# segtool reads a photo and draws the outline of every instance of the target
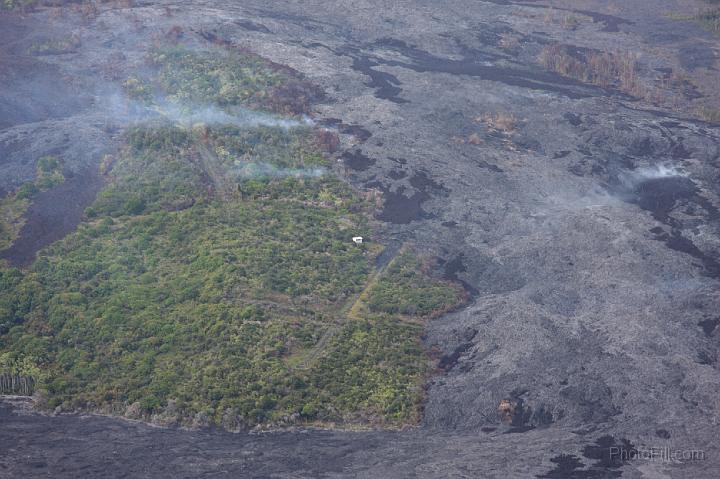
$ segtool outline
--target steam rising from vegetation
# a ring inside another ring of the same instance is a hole
[[[293,177],[316,178],[323,176],[327,173],[327,169],[319,167],[313,168],[279,168],[267,163],[250,163],[232,171],[235,176],[242,178],[274,178]]]
[[[305,126],[312,126],[314,122],[305,116],[298,119],[286,118],[264,112],[254,111],[240,107],[234,107],[224,110],[215,105],[207,104],[182,104],[164,97],[156,97],[149,101],[141,101],[133,99],[122,93],[117,92],[98,97],[96,101],[105,113],[108,120],[126,125],[161,120],[166,120],[181,126],[190,127],[197,124],[216,125],[230,125],[240,128],[252,128],[263,126],[287,129]]]
[[[211,125],[230,125],[242,128],[254,128],[260,126],[274,127],[286,129],[312,125],[311,121],[306,118],[299,120],[281,118],[265,113],[252,111],[245,109],[236,109],[232,114],[211,105],[195,106],[180,105],[167,102],[158,102],[154,110],[164,117],[181,125],[189,126],[201,123]]]

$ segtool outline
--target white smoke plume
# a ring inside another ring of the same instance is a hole
[[[191,106],[183,106],[169,102],[159,103],[153,108],[159,115],[173,122],[183,126],[191,126],[200,123],[210,125],[230,125],[242,128],[250,128],[262,126],[289,129],[304,126],[309,126],[313,124],[307,117],[299,120],[280,118],[267,113],[258,112],[237,108],[231,114],[213,105]]]
[[[256,178],[273,178],[292,177],[315,178],[321,177],[327,173],[327,169],[321,167],[307,168],[279,168],[267,163],[248,163],[232,171],[233,175],[239,178],[249,179]]]
[[[166,120],[184,127],[190,127],[197,124],[235,126],[239,128],[250,128],[263,126],[287,129],[313,125],[312,120],[306,117],[298,119],[288,119],[267,113],[254,111],[243,108],[235,107],[226,111],[214,105],[182,105],[163,98],[156,98],[146,103],[132,99],[120,91],[97,96],[96,103],[107,120],[124,126],[147,121]]]
[[[638,185],[649,180],[673,177],[686,177],[687,175],[683,170],[673,165],[668,165],[664,164],[647,167],[638,168],[634,170],[621,173],[618,177],[619,181],[628,189],[633,189]]]

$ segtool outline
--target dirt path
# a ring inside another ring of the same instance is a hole
[[[396,252],[394,256],[388,261],[372,272],[363,290],[350,298],[339,312],[334,323],[328,327],[314,347],[303,356],[294,366],[295,369],[304,370],[309,369],[312,365],[327,349],[329,343],[340,331],[347,321],[361,319],[363,315],[367,297],[381,275],[400,253]],[[399,251],[403,251],[401,247]]]
[[[215,193],[218,197],[224,201],[228,201],[233,198],[237,190],[234,183],[228,177],[227,172],[223,171],[219,158],[203,143],[199,141],[195,143],[201,162],[201,166],[212,182]]]

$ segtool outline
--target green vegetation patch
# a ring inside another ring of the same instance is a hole
[[[427,270],[413,254],[406,252],[394,260],[388,267],[387,271],[377,282],[369,292],[368,305],[371,312],[378,312],[419,316],[426,316],[434,313],[443,312],[457,305],[462,294],[462,290],[459,286],[438,280],[429,276]]]
[[[160,97],[193,114],[193,105],[203,104],[235,126],[207,122],[181,127],[165,120],[128,129],[124,150],[102,161],[101,170],[108,180],[77,231],[40,252],[28,271],[0,267],[0,375],[28,378],[48,409],[100,411],[169,424],[193,426],[219,425],[228,429],[295,424],[365,424],[396,426],[419,421],[423,384],[432,367],[419,339],[424,318],[451,308],[463,299],[461,290],[432,276],[417,258],[406,251],[383,271],[373,270],[378,244],[354,244],[353,236],[374,237],[368,214],[373,208],[330,173],[330,164],[318,149],[318,132],[302,122],[249,112],[249,107],[291,115],[306,113],[314,91],[293,72],[236,49],[197,52],[177,47],[156,52],[150,61],[155,72],[125,81],[126,93],[163,113]],[[14,194],[15,201],[27,201],[34,193],[59,181],[59,164],[49,157],[38,163],[38,181]]]
[[[0,277],[0,350],[6,363],[21,364],[32,373],[49,408],[98,410],[188,425],[217,424],[231,429],[259,425],[341,422],[393,425],[418,421],[423,380],[431,367],[419,341],[420,326],[394,313],[425,315],[448,306],[456,289],[412,270],[420,263],[407,253],[383,274],[369,297],[375,313],[350,320],[343,315],[369,285],[373,256],[350,240],[353,235],[372,236],[365,211],[369,207],[330,174],[306,175],[307,169],[324,168],[327,161],[312,148],[313,131],[306,128],[289,129],[185,128],[163,125],[129,130],[126,147],[110,172],[111,182],[88,211],[88,218],[76,232],[43,251],[28,273],[6,268]],[[306,368],[294,368],[292,358],[316,348],[327,329],[342,324],[337,335],[324,344],[317,360]],[[272,164],[274,174],[247,176],[234,174],[240,165]],[[389,291],[397,280],[399,290]]]
[[[18,198],[16,194],[9,194],[0,200],[0,250],[9,248],[16,239],[24,223],[23,216],[30,204],[29,200],[24,198]]]
[[[303,407],[301,415],[322,420],[335,420],[339,417],[347,422],[394,425],[418,423],[421,416],[422,387],[431,370],[431,364],[420,341],[423,325],[403,321],[398,317],[387,315],[370,315],[361,319],[352,319],[347,322],[327,349],[327,353],[317,361],[308,374],[310,381],[317,393]]]
[[[199,51],[180,46],[156,50],[148,60],[154,71],[146,80],[134,77],[125,82],[125,89],[132,97],[148,101],[154,90],[161,92],[172,102],[185,105],[212,104],[224,108],[241,106],[246,108],[271,111],[279,114],[296,115],[309,113],[311,102],[321,97],[322,93],[291,69],[274,64],[259,56],[237,48],[215,48]]]
[[[158,81],[164,90],[176,100],[182,103],[212,103],[220,105],[235,105],[252,103],[259,104],[268,94],[268,90],[281,84],[284,80],[282,75],[267,68],[266,62],[256,56],[219,48],[205,54],[178,47],[156,52],[152,57],[152,63],[159,67]]]

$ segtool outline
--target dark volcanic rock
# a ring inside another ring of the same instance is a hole
[[[364,171],[371,167],[376,161],[368,157],[359,150],[350,151],[343,153],[342,157],[344,160],[346,165],[350,168],[357,171]]]
[[[102,181],[96,171],[89,170],[74,174],[61,184],[36,196],[25,215],[26,222],[19,234],[18,238],[11,247],[0,252],[0,258],[8,260],[11,265],[19,267],[28,267],[34,260],[37,252],[43,248],[64,237],[75,229],[79,223],[85,210],[95,199],[97,193],[102,185]]]

